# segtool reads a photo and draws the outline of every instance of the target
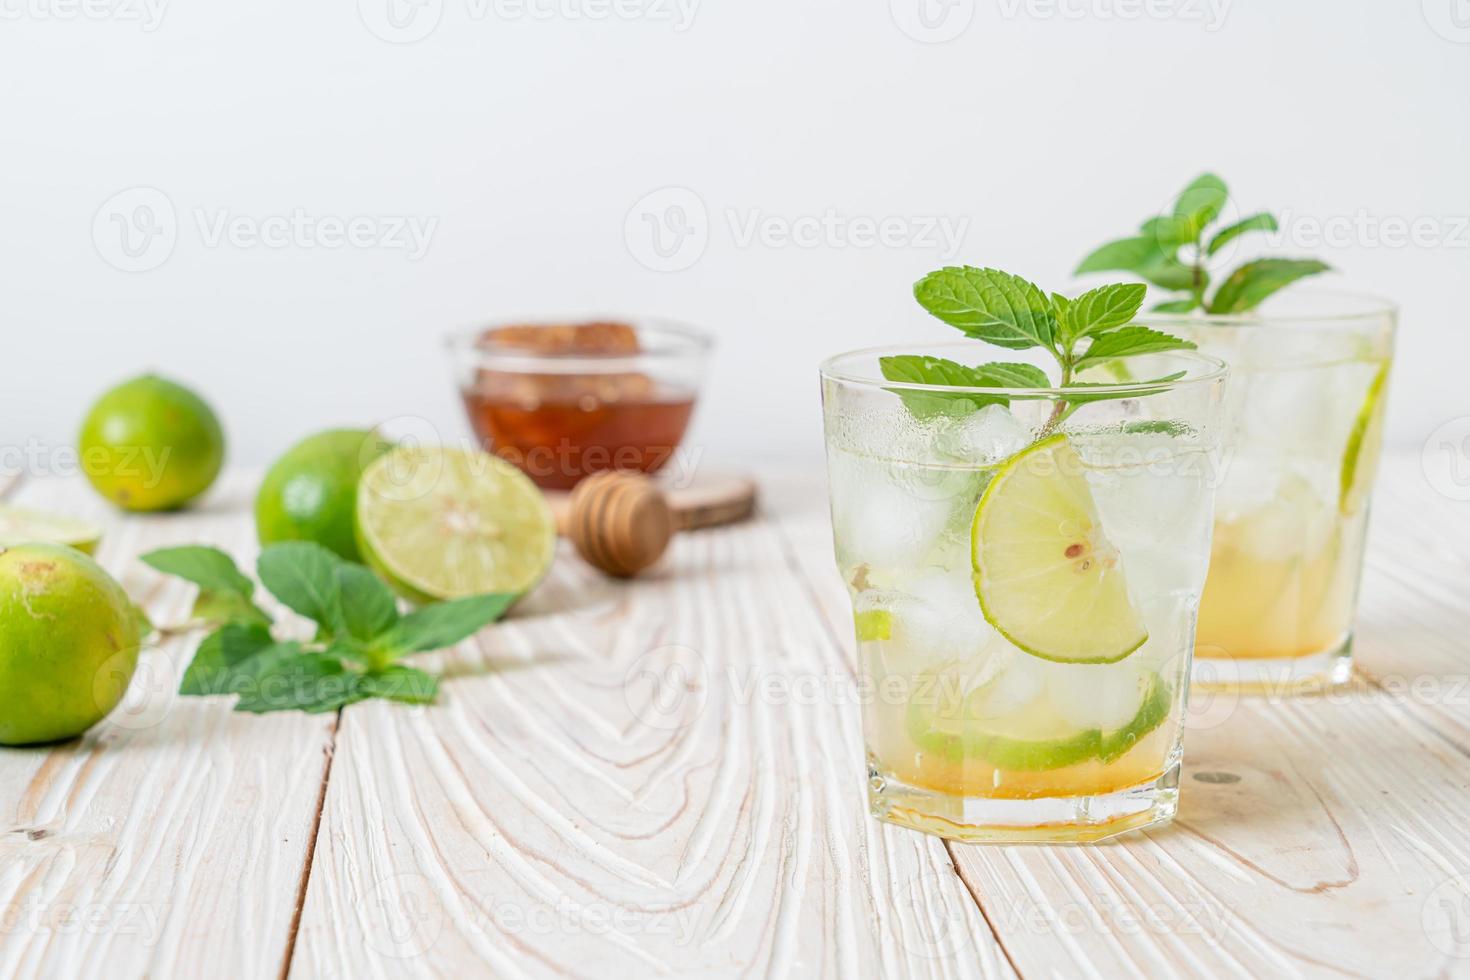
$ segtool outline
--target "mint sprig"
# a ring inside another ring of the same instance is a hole
[[[930,391],[894,388],[911,414],[920,419],[969,413],[990,404],[1008,405],[1011,398],[1055,397],[1056,406],[1040,434],[1044,437],[1082,403],[1155,393],[1179,374],[1143,383],[1162,387],[1118,391],[1116,387],[1075,380],[1077,372],[1141,354],[1196,348],[1192,342],[1131,323],[1143,303],[1146,287],[1140,284],[1105,285],[1070,300],[1012,274],[989,268],[947,267],[924,276],[914,287],[915,297],[931,314],[970,337],[1012,350],[1042,347],[1058,362],[1060,379],[1055,385],[1043,370],[1027,363],[993,362],[971,367],[947,359],[915,355],[897,355],[880,358],[880,370],[887,381],[938,386],[1029,389],[1059,387],[1062,396],[1042,396],[1018,390],[1017,394]]]
[[[178,690],[184,696],[237,695],[236,711],[262,713],[282,710],[329,711],[372,697],[419,704],[435,701],[438,679],[399,660],[408,655],[450,647],[501,617],[515,597],[506,595],[480,595],[431,605],[403,615],[391,590],[369,568],[340,559],[334,552],[309,542],[286,542],[264,548],[256,565],[261,582],[281,604],[317,624],[311,641],[277,640],[273,633],[274,621],[254,601],[254,584],[222,550],[200,546],[165,549],[141,557],[151,567],[201,586],[194,615],[215,627],[199,646]]]
[[[1211,297],[1206,295],[1213,277],[1205,262],[1238,237],[1253,232],[1272,232],[1280,226],[1273,215],[1261,211],[1209,233],[1228,199],[1228,188],[1219,177],[1207,173],[1194,180],[1179,196],[1171,213],[1145,220],[1138,235],[1104,244],[1085,257],[1076,269],[1077,274],[1102,271],[1129,271],[1160,289],[1182,294],[1156,304],[1155,311],[1181,314],[1199,310],[1212,314],[1246,313],[1275,292],[1300,279],[1329,270],[1329,265],[1314,259],[1261,258],[1245,263],[1226,276]]]

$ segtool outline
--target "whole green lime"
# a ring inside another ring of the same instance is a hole
[[[148,374],[111,389],[93,405],[82,427],[79,443],[81,467],[96,490],[121,508],[134,511],[157,511],[179,508],[208,490],[223,465],[225,445],[223,430],[214,412],[196,393],[174,382]]]
[[[356,539],[356,504],[358,483],[364,468],[389,448],[390,444],[371,431],[338,428],[313,435],[294,445],[271,466],[257,494],[255,511],[258,540],[263,545],[292,540],[308,540],[322,545],[351,561],[362,562]]]
[[[141,641],[139,621],[125,592],[97,563],[82,553],[64,545],[28,544],[0,550],[0,745],[22,745],[49,742],[79,735],[107,716],[123,698],[136,668]]]

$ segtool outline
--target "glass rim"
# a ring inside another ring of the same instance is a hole
[[[881,345],[842,352],[824,359],[819,366],[820,377],[828,380],[894,391],[996,395],[1016,399],[1063,398],[1068,394],[1076,394],[1077,389],[1058,386],[1017,387],[937,385],[889,380],[838,368],[839,362],[859,357],[910,354],[916,350],[931,351],[945,348],[971,350],[992,347],[976,340],[942,342],[934,344]],[[1229,375],[1229,367],[1222,358],[1192,350],[1173,350],[1152,356],[1177,357],[1205,367],[1203,373],[1191,374],[1165,381],[1159,379],[1088,385],[1086,390],[1091,393],[1125,396],[1129,394],[1153,394],[1222,381]]]
[[[1294,326],[1328,329],[1356,327],[1385,318],[1395,323],[1401,308],[1399,304],[1380,295],[1343,290],[1308,287],[1290,292],[1290,297],[1313,298],[1329,302],[1333,298],[1359,305],[1355,309],[1339,312],[1294,312],[1248,311],[1239,313],[1215,314],[1198,311],[1183,313],[1140,311],[1134,318],[1134,322],[1147,325],[1153,323],[1195,327],[1233,327]]]
[[[507,318],[454,329],[444,337],[444,346],[452,356],[493,364],[501,369],[548,370],[558,373],[576,371],[599,373],[633,369],[652,360],[706,355],[716,344],[711,334],[681,321],[658,317],[623,317],[599,314],[575,316]],[[633,353],[603,353],[589,352],[545,353],[511,345],[483,344],[479,341],[487,330],[505,326],[552,326],[586,324],[595,322],[624,324],[636,329],[641,345],[646,332],[653,335],[654,343]]]
[[[604,360],[635,359],[710,350],[714,345],[714,338],[709,333],[683,322],[656,316],[613,316],[601,313],[591,313],[584,316],[544,316],[502,317],[473,326],[460,326],[444,336],[444,345],[454,351],[469,351],[476,354],[506,354],[510,356],[549,360],[570,359]],[[660,344],[639,348],[638,354],[597,354],[584,352],[572,354],[543,354],[510,345],[482,344],[478,341],[485,332],[505,326],[581,326],[585,323],[616,323],[634,328],[640,336],[646,331],[657,336]]]

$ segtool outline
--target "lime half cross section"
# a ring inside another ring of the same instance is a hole
[[[1105,536],[1079,456],[1065,435],[1055,435],[1037,443],[1002,464],[982,495],[972,523],[972,566],[976,594],[986,620],[1019,649],[1045,660],[1068,663],[1113,663],[1126,657],[1148,640],[1147,630],[1129,596],[1119,554]]]
[[[0,549],[28,543],[45,543],[66,545],[88,554],[94,554],[103,533],[101,526],[69,517],[15,506],[0,505]]]
[[[480,451],[404,446],[390,451],[368,466],[359,482],[357,504],[359,544],[365,560],[404,596],[419,603],[483,594],[521,595],[531,590],[551,567],[556,543],[555,520],[543,495],[519,469],[496,457]]]

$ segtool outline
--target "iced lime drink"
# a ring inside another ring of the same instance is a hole
[[[1233,207],[1224,180],[1207,172],[1188,184],[1169,211],[1145,219],[1136,232],[1098,247],[1080,262],[1077,273],[1123,272],[1149,283],[1150,311],[1139,319],[1146,326],[1186,338],[1230,367],[1227,427],[1210,573],[1200,612],[1194,683],[1264,693],[1284,693],[1345,681],[1350,673],[1352,627],[1364,549],[1370,496],[1382,439],[1396,312],[1391,304],[1369,298],[1295,287],[1332,269],[1319,259],[1270,253],[1248,258],[1236,253],[1280,227],[1272,213]]]
[[[972,341],[929,348],[862,351],[830,359],[822,369],[831,507],[838,569],[853,601],[872,811],[882,819],[956,839],[1088,841],[1169,819],[1176,807],[1184,701],[1208,556],[1224,371],[1219,362],[1141,333],[1124,333],[1138,304],[1114,295],[1113,322],[1088,335],[1089,309],[1024,290],[1025,282],[988,269],[937,272],[951,281],[942,302],[967,302],[975,339],[987,339],[1021,302],[1037,304],[1028,329],[1040,329],[1041,343],[1010,346],[1018,360],[976,365],[988,349]],[[920,301],[933,311],[933,293],[919,284]]]
[[[1201,608],[1196,651],[1196,680],[1202,684],[1277,693],[1346,680],[1351,668],[1351,638],[1367,530],[1371,491],[1381,449],[1394,333],[1394,314],[1388,306],[1364,299],[1304,291],[1247,317],[1210,317],[1195,321],[1148,319],[1148,323],[1189,337],[1230,364],[1232,374],[1210,570]]]

